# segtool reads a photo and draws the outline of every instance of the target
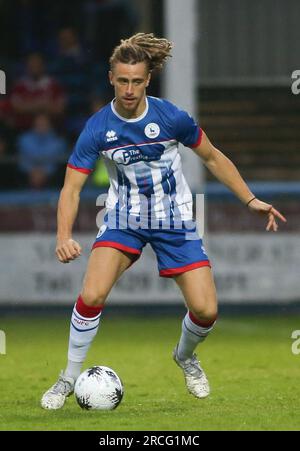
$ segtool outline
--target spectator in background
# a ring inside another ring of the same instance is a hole
[[[84,62],[85,58],[83,54],[82,48],[79,40],[77,32],[71,27],[65,27],[60,30],[58,35],[59,47],[59,55],[64,58],[71,58],[75,63],[80,64]]]
[[[76,31],[71,27],[65,27],[60,30],[58,34],[58,51],[51,65],[51,72],[60,82],[65,90],[68,94],[68,99],[66,107],[66,129],[71,138],[78,135],[82,128],[87,118],[88,110],[88,101],[87,94],[89,91],[91,84],[90,68],[91,66],[86,53],[83,52],[81,44]]]
[[[45,114],[38,114],[34,121],[33,129],[25,133],[20,136],[17,144],[17,148],[19,156],[19,170],[26,176],[28,187],[36,189],[40,189],[50,186],[53,182],[57,172],[60,166],[60,162],[65,159],[67,151],[67,146],[65,140],[59,137],[53,129],[49,117]]]
[[[46,72],[44,60],[41,54],[37,53],[32,53],[27,57],[26,74],[22,79],[17,81],[10,95],[10,100],[15,129],[23,131],[31,127],[35,116],[40,113],[44,113],[50,116],[57,124],[61,123],[65,108],[66,98],[62,87],[56,79],[49,76]]]

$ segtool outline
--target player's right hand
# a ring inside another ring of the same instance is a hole
[[[56,251],[56,255],[59,261],[63,263],[68,263],[81,255],[81,246],[75,240],[71,239],[66,239],[68,240],[58,240],[57,242]]]

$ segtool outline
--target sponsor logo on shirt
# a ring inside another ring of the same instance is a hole
[[[161,157],[161,152],[158,152],[153,149],[153,152],[149,155],[143,153],[140,149],[136,148],[131,148],[133,149],[119,149],[113,152],[111,159],[114,161],[118,164],[128,165],[141,161],[152,161],[159,160]]]
[[[111,142],[119,140],[118,139],[118,138],[115,131],[113,130],[111,130],[106,133],[107,142]]]
[[[145,128],[144,132],[147,137],[152,139],[158,137],[160,133],[160,127],[155,123],[149,123]]]

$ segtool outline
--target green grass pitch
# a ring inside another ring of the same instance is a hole
[[[107,412],[81,410],[72,395],[61,411],[43,411],[39,405],[41,394],[54,383],[60,370],[64,368],[69,325],[69,317],[17,318],[6,317],[1,321],[0,329],[6,332],[7,348],[6,355],[0,355],[1,404],[0,411],[0,430],[95,430],[99,431],[124,430],[172,430],[176,431],[229,430],[300,430],[300,387],[299,383],[300,367],[300,355],[292,354],[292,331],[300,328],[299,317],[250,317],[220,318],[214,331],[204,344],[198,346],[198,355],[210,381],[212,392],[210,397],[204,400],[197,400],[187,393],[182,373],[172,360],[171,353],[180,333],[181,318],[146,318],[110,317],[108,313],[103,319],[97,338],[90,349],[84,369],[95,364],[105,365],[114,369],[123,381],[125,389],[124,399],[116,410]]]

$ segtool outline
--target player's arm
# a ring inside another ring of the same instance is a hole
[[[72,239],[72,232],[74,223],[77,215],[80,198],[80,193],[85,182],[88,176],[89,175],[67,167],[64,185],[61,191],[58,204],[57,217],[57,238],[56,255],[60,262],[66,263],[77,258],[81,253],[81,247],[76,241]]]
[[[257,199],[243,179],[236,167],[231,160],[224,155],[221,151],[214,147],[203,130],[202,131],[202,138],[200,143],[197,147],[193,148],[194,152],[201,158],[205,165],[216,178],[225,185],[252,211],[266,215],[268,219],[266,230],[270,230],[277,231],[278,227],[276,221],[276,217],[286,223],[284,216],[271,205]]]
[[[81,251],[81,247],[76,241],[72,239],[72,233],[73,227],[77,214],[79,205],[80,195],[83,186],[86,181],[88,176],[92,171],[99,156],[99,146],[101,149],[101,145],[95,139],[93,130],[94,124],[93,116],[86,124],[77,141],[68,162],[65,178],[64,186],[61,192],[58,204],[57,221],[58,222],[56,256],[63,263],[67,263],[80,255]]]

